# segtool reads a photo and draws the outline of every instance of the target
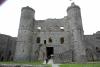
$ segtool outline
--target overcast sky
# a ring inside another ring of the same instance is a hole
[[[22,7],[29,6],[33,8],[34,10],[35,8],[35,19],[38,20],[43,20],[49,18],[64,18],[62,17],[67,16],[67,14],[66,10],[69,5],[70,7],[70,3],[72,3],[68,0],[10,0],[6,1],[3,5],[0,6],[0,33],[9,35],[13,36],[17,36],[18,32],[20,18],[21,10]],[[74,0],[76,4],[80,6],[81,10],[82,20],[83,24],[84,34],[92,34],[96,32],[96,31],[100,31],[100,0]]]

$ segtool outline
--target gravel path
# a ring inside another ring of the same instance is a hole
[[[59,64],[52,64],[52,67],[59,67]]]

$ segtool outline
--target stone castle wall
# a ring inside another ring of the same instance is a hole
[[[100,60],[100,39],[100,34],[98,31],[96,34],[92,35],[84,35],[84,33],[82,25],[82,21],[81,16],[80,7],[72,3],[70,7],[68,7],[67,11],[68,15],[63,18],[59,19],[53,19],[39,20],[35,20],[34,16],[35,12],[33,9],[27,6],[27,7],[22,8],[21,15],[20,24],[18,33],[18,37],[16,38],[8,36],[1,34],[0,37],[0,60],[13,60],[14,57],[14,61],[27,61],[40,60],[44,60],[49,57],[47,57],[48,47],[52,47],[53,48],[54,62],[55,63],[61,63],[74,62],[78,62],[95,61]],[[16,47],[16,51],[15,49]]]
[[[2,61],[13,60],[14,55],[16,46],[16,39],[18,38],[9,36],[8,35],[0,34],[0,61]]]

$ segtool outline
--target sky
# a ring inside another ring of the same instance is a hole
[[[20,20],[21,8],[27,6],[29,6],[35,10],[35,19],[38,20],[42,20],[50,18],[64,18],[62,17],[67,16],[67,14],[66,10],[71,4],[70,0],[7,0],[4,4],[0,5],[0,33],[3,34],[9,35],[15,37],[18,35],[18,31]],[[74,0],[75,4],[80,6],[81,10],[82,22],[85,36],[86,35],[93,35],[91,34],[98,32],[96,31],[100,31],[100,0]]]

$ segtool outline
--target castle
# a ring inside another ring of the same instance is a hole
[[[84,35],[84,31],[83,31],[81,15],[80,7],[76,5],[74,4],[76,3],[72,3],[71,6],[68,7],[67,12],[68,15],[63,18],[59,19],[53,19],[39,20],[35,20],[34,14],[35,16],[35,10],[27,6],[28,7],[23,7],[21,11],[20,26],[19,25],[18,37],[16,38],[9,38],[12,39],[11,43],[13,43],[12,47],[9,45],[11,48],[6,48],[10,50],[10,56],[8,51],[7,55],[1,56],[0,54],[0,60],[8,60],[11,58],[10,60],[18,61],[27,61],[42,60],[42,61],[46,59],[46,58],[50,58],[50,54],[51,55],[55,56],[53,58],[54,63],[60,63],[75,62],[79,62],[96,61],[100,61],[100,33],[99,31],[96,33],[92,35]],[[6,49],[1,49],[4,50]],[[1,46],[1,42],[0,44]],[[0,53],[1,55],[1,51]],[[8,56],[9,54],[9,57]],[[2,58],[3,56],[3,59]]]

